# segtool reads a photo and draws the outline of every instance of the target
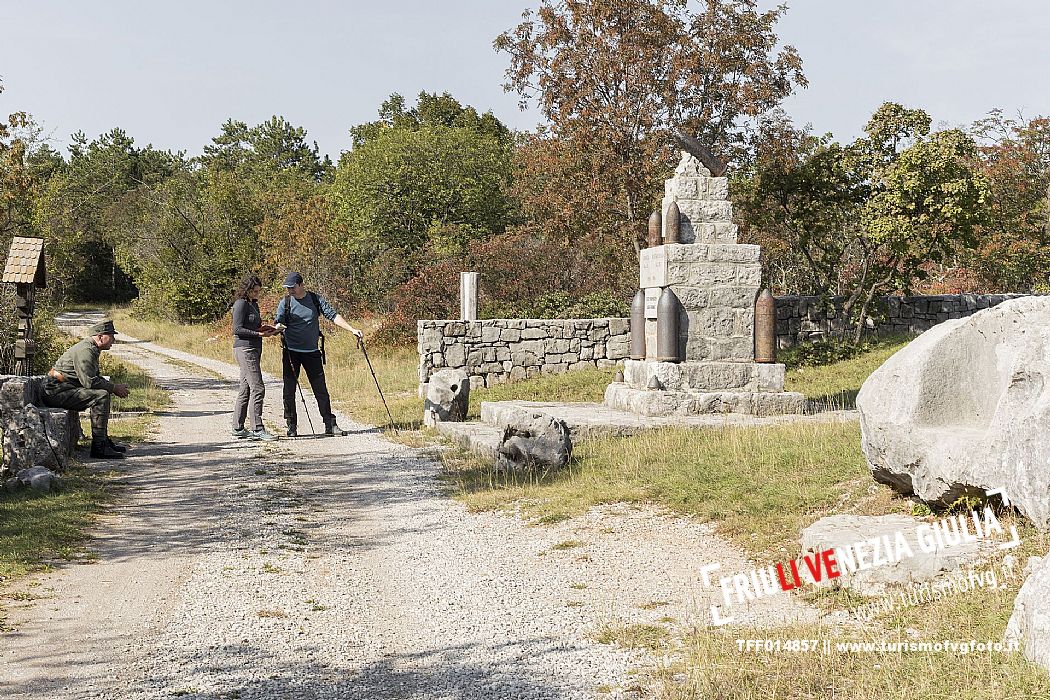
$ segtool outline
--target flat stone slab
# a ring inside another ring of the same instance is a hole
[[[486,457],[495,459],[504,433],[504,428],[477,422],[439,422],[435,426],[438,433],[449,438],[457,445],[465,450],[476,452]]]
[[[872,596],[885,594],[888,587],[923,583],[967,567],[974,567],[995,550],[995,544],[986,540],[933,547],[931,543],[940,543],[933,533],[932,525],[911,516],[892,514],[883,516],[837,515],[822,518],[802,531],[800,541],[803,552],[819,552],[829,549],[847,549],[859,563],[862,551],[865,562],[858,570],[824,582],[849,588],[862,594]],[[899,532],[904,539],[904,544],[896,542]]]
[[[729,414],[765,416],[801,414],[806,411],[807,403],[804,395],[796,392],[728,391],[701,392],[652,390],[636,388],[624,383],[613,382],[606,389],[605,404],[613,409],[627,410],[645,417],[661,417]]]
[[[688,416],[663,416],[655,417],[643,416],[595,403],[575,403],[520,401],[481,402],[481,421],[494,426],[503,426],[505,416],[516,410],[537,411],[565,421],[574,437],[621,436],[631,435],[647,430],[670,427],[709,428],[727,426],[758,426],[800,422],[846,422],[860,419],[856,411],[836,411],[810,415],[797,415],[757,416],[742,414],[715,414]]]

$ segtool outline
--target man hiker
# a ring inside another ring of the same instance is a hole
[[[43,403],[49,407],[79,411],[90,409],[92,437],[90,457],[102,459],[119,459],[124,457],[126,446],[116,444],[108,437],[108,425],[112,394],[125,398],[131,392],[126,384],[115,384],[99,374],[100,352],[111,349],[116,333],[112,320],[105,320],[92,326],[88,336],[65,351],[50,370],[43,386]]]
[[[284,412],[288,437],[297,437],[296,391],[301,367],[305,369],[311,388],[315,396],[325,429],[324,434],[328,436],[341,436],[347,434],[337,424],[331,409],[331,401],[326,385],[323,363],[323,335],[320,331],[319,320],[321,316],[362,339],[363,333],[351,325],[320,295],[305,288],[302,274],[292,271],[283,283],[287,293],[276,309],[275,322],[286,327],[283,331],[283,390]]]

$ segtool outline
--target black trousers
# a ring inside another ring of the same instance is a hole
[[[326,428],[336,423],[332,413],[330,397],[327,389],[321,353],[317,351],[306,353],[283,349],[283,388],[284,416],[288,426],[297,426],[296,395],[300,369],[305,368],[311,389],[317,401],[319,413]]]

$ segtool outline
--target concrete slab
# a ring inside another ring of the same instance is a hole
[[[503,435],[503,427],[513,412],[524,410],[546,414],[565,421],[573,441],[596,437],[627,436],[658,428],[677,427],[701,429],[729,426],[761,426],[803,422],[808,423],[847,422],[860,420],[858,411],[830,411],[808,415],[757,416],[744,414],[713,414],[686,416],[647,417],[595,403],[516,401],[481,402],[481,422],[439,423],[436,430],[464,448],[494,457]]]

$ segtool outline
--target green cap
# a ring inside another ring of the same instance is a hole
[[[104,334],[116,335],[117,334],[112,321],[107,319],[92,325],[89,330],[89,336],[96,336]]]

